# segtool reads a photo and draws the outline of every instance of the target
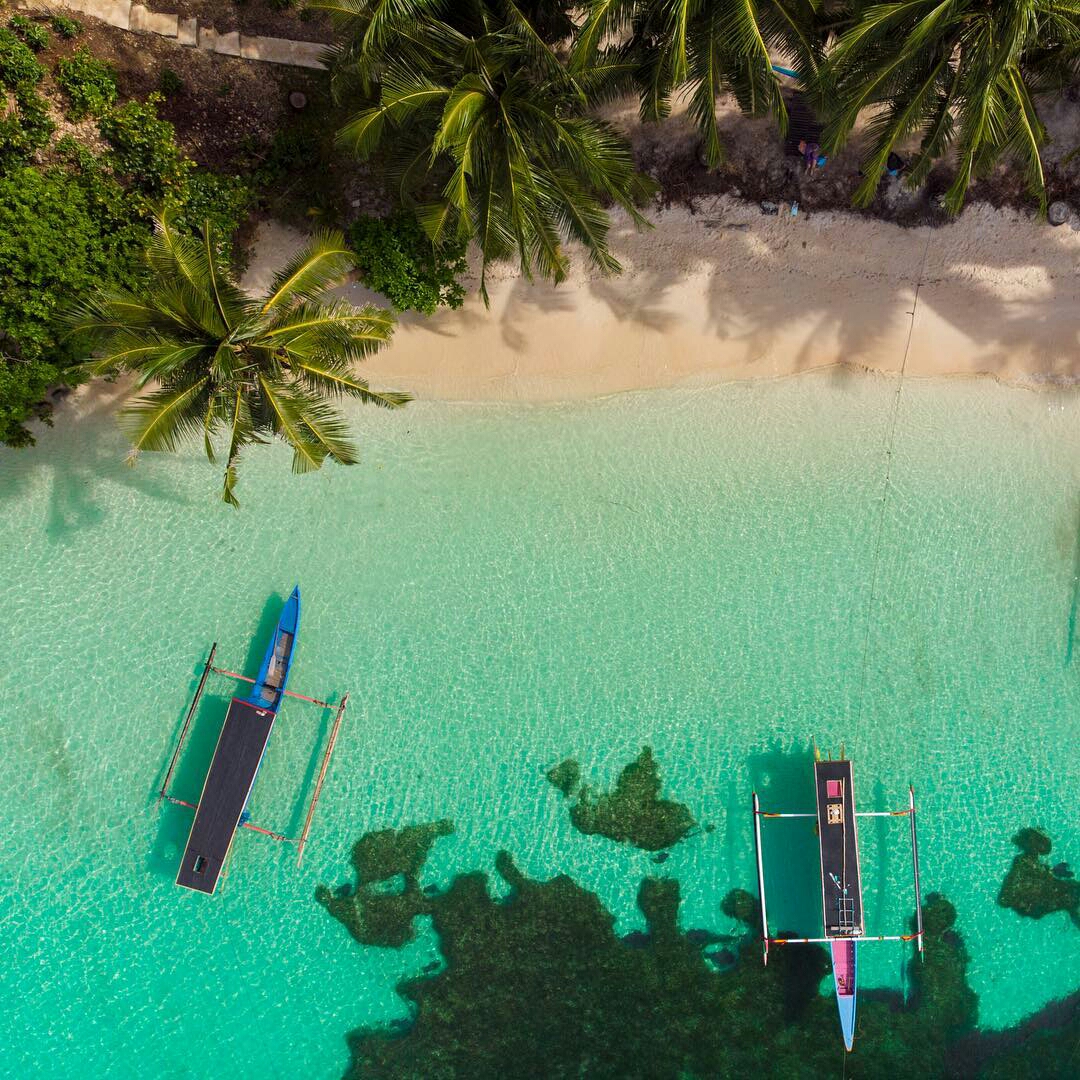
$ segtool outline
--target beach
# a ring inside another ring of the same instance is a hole
[[[405,313],[391,346],[364,364],[373,383],[410,391],[423,399],[557,401],[642,389],[783,376],[832,366],[922,377],[985,375],[1024,385],[1068,383],[1080,376],[1079,331],[1073,314],[1080,299],[1080,236],[1075,219],[1056,229],[1024,212],[972,205],[955,222],[939,227],[904,228],[865,216],[835,212],[765,215],[757,205],[723,197],[699,204],[695,214],[679,207],[649,215],[654,227],[640,232],[624,218],[614,219],[612,248],[625,269],[618,277],[601,277],[575,252],[570,279],[558,286],[524,280],[510,264],[489,271],[490,310],[480,301],[474,279],[464,308],[427,317]],[[274,268],[302,242],[302,234],[279,224],[261,224],[245,284],[252,288],[267,284]],[[358,284],[343,291],[356,304],[378,299]]]

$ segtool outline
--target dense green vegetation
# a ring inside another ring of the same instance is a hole
[[[198,440],[212,463],[225,445],[223,499],[234,506],[239,457],[246,446],[279,436],[293,448],[293,472],[318,470],[328,456],[340,464],[353,464],[358,456],[332,400],[345,396],[383,407],[403,406],[409,395],[374,391],[352,371],[355,364],[388,340],[394,326],[390,313],[369,307],[359,310],[327,293],[351,267],[351,256],[339,231],[320,232],[277,273],[267,294],[253,298],[238,288],[209,226],[197,241],[176,228],[167,215],[155,220],[155,235],[149,250],[149,276],[135,288],[98,288],[75,305],[65,317],[71,334],[90,343],[95,358],[84,369],[91,375],[132,372],[140,390],[153,387],[120,411],[120,422],[132,445],[131,462],[142,452],[173,451],[187,441]]]
[[[915,133],[922,137],[908,180],[921,184],[934,164],[949,152],[956,156],[955,176],[944,201],[949,210],[959,212],[972,179],[1006,154],[1021,165],[1033,196],[1045,206],[1045,185],[1039,149],[1046,139],[1033,96],[1072,71],[1080,54],[1080,6],[1060,0],[967,0],[943,5],[934,0],[898,4],[864,5],[830,50],[819,88],[830,122],[827,141],[832,148],[844,144],[866,106],[883,106],[871,125],[863,169],[866,177],[856,193],[856,202],[864,206],[872,200],[889,152],[902,140]]]
[[[773,61],[790,66],[807,78],[816,73],[823,58],[826,18],[819,0],[761,0],[756,4],[738,0],[703,0],[694,4],[671,0],[591,0],[587,16],[574,43],[572,67],[583,74],[601,64],[626,64],[639,99],[642,118],[659,121],[669,114],[675,93],[688,95],[689,112],[702,134],[705,161],[712,167],[721,162],[723,149],[715,113],[716,98],[725,92],[733,94],[747,113],[754,115],[772,114],[782,126],[786,123],[786,111]],[[827,18],[835,25],[835,12]]]
[[[465,258],[466,242],[456,237],[437,247],[432,244],[414,214],[403,211],[386,218],[361,217],[349,230],[349,239],[362,280],[372,289],[386,296],[397,311],[416,310],[429,315],[442,305],[455,309],[462,305],[466,292],[458,279],[468,270]]]
[[[484,273],[490,261],[515,256],[527,278],[535,271],[557,282],[565,277],[569,263],[561,243],[571,238],[581,243],[596,266],[608,272],[620,269],[607,244],[609,221],[605,207],[616,203],[641,222],[636,206],[651,192],[650,183],[635,170],[626,140],[588,111],[618,84],[598,66],[581,76],[571,72],[526,14],[514,4],[473,0],[447,5],[427,4],[387,5],[374,2],[330,7],[346,43],[340,55],[341,83],[362,86],[362,98],[377,84],[378,103],[360,110],[341,131],[341,141],[364,159],[381,147],[386,156],[389,179],[404,200],[416,199],[416,211],[433,243],[455,238],[476,241],[481,253],[481,292],[486,296]],[[556,22],[558,36],[567,33],[572,25],[567,18]],[[552,5],[535,5],[546,13]]]
[[[124,191],[92,155],[73,152],[71,163],[40,170],[23,165],[0,174],[0,263],[6,270],[0,277],[0,438],[12,445],[24,445],[32,440],[21,422],[74,357],[70,343],[60,341],[56,312],[74,296],[85,295],[101,281],[135,283],[141,254],[150,232],[143,222],[130,211]]]
[[[72,116],[97,117],[97,129],[107,149],[99,155],[70,135],[54,142],[55,127],[39,89],[47,71],[23,39],[40,40],[14,19],[13,26],[0,28],[0,80],[11,92],[11,106],[0,118],[0,263],[6,270],[0,278],[0,442],[19,447],[34,441],[23,422],[30,414],[50,418],[46,391],[51,384],[77,379],[69,366],[79,357],[78,342],[65,337],[56,320],[59,309],[102,284],[134,288],[145,272],[144,256],[155,206],[167,204],[181,228],[195,234],[208,220],[223,254],[230,252],[232,237],[253,200],[250,188],[239,179],[196,167],[178,147],[173,126],[158,116],[156,98],[115,105],[116,87],[113,70],[81,50],[56,64],[56,79]],[[62,37],[77,34],[78,24],[62,20],[53,26]],[[41,25],[24,20],[32,29],[47,33]],[[38,162],[47,153],[48,164]]]
[[[413,203],[432,240],[461,235],[478,243],[484,261],[514,255],[525,269],[560,281],[567,269],[562,241],[577,239],[601,269],[618,269],[607,248],[608,206],[619,205],[633,213],[649,186],[634,169],[624,139],[596,119],[594,107],[618,92],[636,91],[644,119],[663,120],[676,96],[685,96],[702,136],[703,158],[714,167],[724,156],[714,103],[730,92],[748,114],[771,114],[783,131],[788,116],[775,63],[797,71],[825,126],[824,150],[835,153],[850,139],[856,120],[872,109],[856,202],[864,206],[874,199],[889,153],[918,139],[907,182],[920,185],[936,162],[955,160],[944,206],[958,212],[972,181],[1005,157],[1020,163],[1033,198],[1045,207],[1045,179],[1039,151],[1046,138],[1036,107],[1035,93],[1061,87],[1080,64],[1080,8],[1067,0],[923,0],[886,4],[869,0],[843,5],[810,0],[698,0],[592,0],[583,12],[564,3],[512,4],[474,0],[450,6],[429,0],[390,4],[357,0],[347,5],[327,3],[342,32],[336,75],[344,97],[375,98],[341,132],[342,141],[364,158],[381,146],[388,154],[390,179],[404,203]]]
[[[68,101],[67,114],[70,120],[79,121],[89,116],[103,116],[117,99],[116,73],[111,64],[94,58],[86,48],[80,48],[70,57],[61,59],[57,65],[56,78]]]

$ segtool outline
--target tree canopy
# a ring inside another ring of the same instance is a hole
[[[569,262],[562,244],[571,239],[581,243],[594,265],[607,273],[620,269],[608,246],[608,205],[621,206],[638,224],[645,224],[636,206],[651,191],[651,184],[635,170],[627,140],[587,111],[619,87],[629,72],[627,63],[598,64],[579,74],[568,69],[548,36],[570,30],[570,21],[554,18],[550,5],[536,5],[539,15],[504,0],[468,0],[450,5],[421,0],[390,5],[370,0],[344,0],[328,5],[344,38],[338,57],[338,85],[343,93],[374,87],[378,101],[356,113],[339,134],[341,142],[363,158],[381,147],[400,200],[417,204],[417,215],[434,244],[452,236],[475,240],[482,254],[481,289],[486,298],[485,274],[490,261],[515,256],[527,278],[537,273],[556,282],[565,279]]]
[[[342,279],[353,263],[340,231],[321,231],[276,273],[268,293],[254,298],[243,292],[232,279],[209,226],[198,241],[179,232],[166,215],[160,215],[148,254],[151,275],[139,289],[102,288],[79,301],[66,316],[70,334],[89,342],[96,356],[84,365],[90,375],[132,372],[140,389],[152,388],[120,411],[120,423],[131,442],[131,463],[144,451],[174,451],[187,442],[200,439],[210,462],[217,459],[219,440],[226,446],[222,499],[234,506],[238,461],[244,447],[278,436],[293,448],[293,472],[317,470],[328,457],[343,465],[357,462],[357,452],[334,401],[345,396],[383,407],[398,407],[409,401],[409,394],[374,391],[354,373],[354,365],[389,340],[394,323],[391,313],[372,307],[357,309],[341,299],[329,299],[327,290]]]
[[[973,179],[1003,157],[1013,158],[1023,170],[1031,193],[1045,209],[1045,179],[1040,150],[1046,135],[1035,104],[1035,93],[1048,89],[1080,59],[1080,4],[1071,0],[906,0],[894,3],[860,4],[840,33],[816,82],[827,111],[826,144],[835,150],[846,142],[863,110],[873,110],[863,164],[864,179],[856,192],[855,203],[866,206],[873,198],[888,155],[900,141],[916,133],[922,137],[907,180],[914,186],[925,180],[935,162],[950,154],[955,162],[955,176],[945,198],[946,208],[958,213]]]

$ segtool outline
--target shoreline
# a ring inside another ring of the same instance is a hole
[[[363,372],[374,384],[401,389],[427,400],[556,402],[637,390],[772,378],[838,368],[917,377],[978,376],[1035,389],[1080,382],[1080,334],[1074,314],[1080,303],[1080,231],[1071,223],[1055,229],[1021,212],[975,204],[949,225],[906,229],[849,212],[762,215],[759,206],[723,196],[702,203],[696,215],[681,207],[649,215],[655,227],[640,233],[621,217],[612,222],[612,248],[625,270],[617,278],[592,274],[575,251],[570,278],[560,286],[525,281],[510,265],[489,271],[490,310],[485,310],[473,278],[464,308],[427,317],[403,313],[392,345],[364,363]],[[256,234],[245,286],[258,289],[303,240],[301,232],[265,221]],[[361,285],[351,284],[340,291],[356,305],[380,300]]]

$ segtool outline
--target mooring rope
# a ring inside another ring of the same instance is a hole
[[[928,233],[916,283],[907,336],[891,409],[886,446],[886,464],[880,501],[873,558],[870,591],[867,605],[855,727],[853,733],[853,742],[857,745],[864,705],[868,668],[870,635],[876,598],[886,511],[891,485],[893,454],[899,409],[919,298],[922,286],[932,233]]]

